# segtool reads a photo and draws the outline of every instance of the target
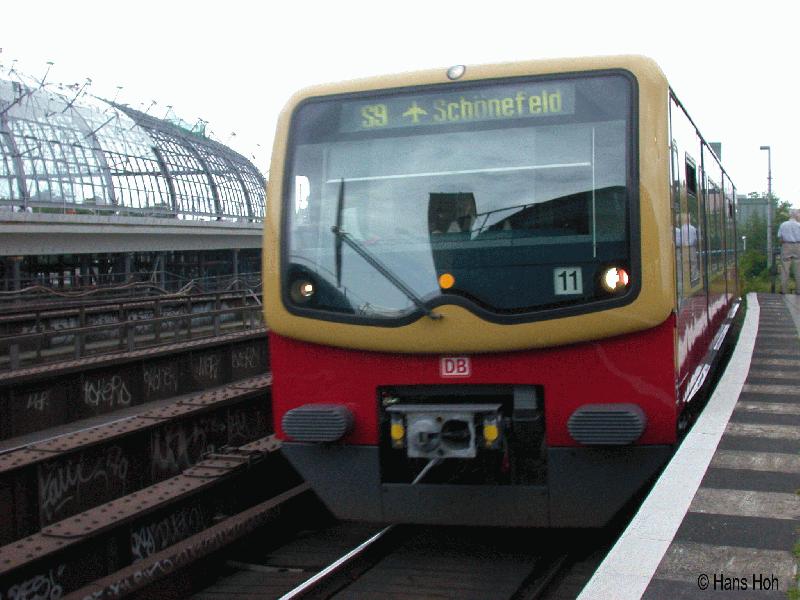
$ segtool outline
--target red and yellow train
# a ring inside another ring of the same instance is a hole
[[[337,517],[370,521],[519,526],[598,526],[604,524],[670,457],[692,399],[708,378],[738,304],[734,186],[654,62],[644,57],[624,56],[458,67],[315,87],[294,95],[280,117],[271,166],[263,259],[265,311],[269,327],[275,427],[287,456]]]

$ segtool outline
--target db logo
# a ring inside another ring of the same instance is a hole
[[[471,374],[471,361],[469,357],[440,357],[440,377],[469,377]]]

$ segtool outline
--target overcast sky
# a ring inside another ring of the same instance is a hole
[[[149,113],[163,117],[169,104],[184,121],[208,120],[216,138],[254,160],[263,171],[267,169],[277,115],[286,100],[296,89],[311,84],[408,70],[553,57],[634,53],[656,58],[707,140],[723,142],[723,161],[740,193],[767,191],[767,155],[758,146],[772,146],[773,193],[800,207],[800,151],[797,147],[800,29],[792,2],[765,0],[747,3],[697,0],[654,3],[616,0],[439,2],[410,0],[367,2],[350,0],[281,2],[138,0],[129,3],[41,0],[25,2],[10,0],[3,5],[0,63],[7,69],[15,58],[18,69],[39,77],[54,60],[48,80],[70,84],[92,78],[91,92],[112,99],[122,85],[119,101],[144,109],[156,100]]]

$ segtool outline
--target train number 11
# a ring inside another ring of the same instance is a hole
[[[568,267],[566,268],[558,268],[554,269],[554,287],[556,295],[574,295],[583,293],[582,272],[580,267]]]

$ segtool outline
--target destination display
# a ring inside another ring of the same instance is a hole
[[[343,103],[339,127],[339,131],[344,133],[447,124],[555,116],[573,114],[575,109],[575,85],[570,83],[551,82],[546,84],[503,85],[470,89],[454,93],[432,93]]]

